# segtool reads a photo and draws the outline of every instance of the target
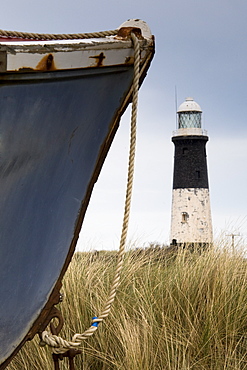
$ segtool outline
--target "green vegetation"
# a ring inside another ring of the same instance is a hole
[[[164,248],[151,248],[145,251],[131,251],[127,253],[122,274],[121,285],[111,313],[105,322],[101,324],[96,334],[84,343],[82,355],[76,357],[76,368],[86,370],[90,369],[97,370],[115,369],[120,370],[146,370],[231,369],[238,370],[247,369],[247,262],[240,253],[222,249],[211,249],[200,254],[183,250],[176,253],[167,253]],[[77,332],[83,332],[91,323],[91,318],[101,311],[107,298],[116,260],[114,253],[101,253],[93,260],[91,253],[76,253],[64,280],[63,291],[65,300],[59,305],[66,322],[61,337],[69,339]],[[50,350],[38,347],[38,339],[26,344],[9,366],[8,370],[17,370],[53,369]],[[60,364],[61,369],[68,369],[68,363],[64,359]]]

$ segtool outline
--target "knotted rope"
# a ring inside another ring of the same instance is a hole
[[[7,37],[20,38],[34,40],[64,40],[83,39],[96,38],[100,38],[108,36],[112,36],[117,34],[118,30],[116,29],[117,30],[112,30],[99,32],[89,33],[65,34],[52,34],[32,33],[24,32],[12,31],[0,30],[0,37]]]
[[[129,158],[127,184],[124,213],[120,243],[115,274],[112,284],[108,299],[103,310],[98,317],[94,318],[91,326],[82,334],[75,334],[72,339],[72,341],[68,341],[47,331],[42,332],[42,340],[41,345],[47,344],[53,348],[53,352],[58,354],[60,353],[64,353],[69,349],[78,348],[81,344],[82,341],[92,336],[97,329],[100,322],[107,318],[109,314],[116,295],[117,289],[120,283],[120,277],[123,264],[127,235],[130,213],[130,209],[133,185],[134,165],[136,146],[136,131],[137,111],[139,80],[140,51],[138,39],[133,32],[131,35],[134,47],[134,75],[132,91],[132,102],[131,125],[131,132]]]

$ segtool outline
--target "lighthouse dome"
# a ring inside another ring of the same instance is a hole
[[[177,113],[186,112],[202,112],[200,105],[194,101],[195,100],[191,97],[188,97],[179,107]]]
[[[195,102],[193,98],[189,97],[180,105],[177,113],[178,115],[178,129],[197,129],[201,128],[201,119],[202,111],[200,105]]]

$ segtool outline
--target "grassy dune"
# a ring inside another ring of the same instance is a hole
[[[82,355],[76,357],[76,369],[94,369],[149,370],[226,369],[247,369],[247,262],[240,253],[232,253],[228,250],[211,249],[200,254],[184,250],[174,254],[166,254],[164,249],[152,248],[145,252],[128,252],[125,261],[120,288],[110,316],[99,328],[95,335],[84,343]],[[75,332],[82,332],[91,324],[91,318],[100,312],[107,297],[116,261],[114,253],[102,253],[93,261],[89,253],[76,253],[64,280],[63,291],[65,297],[60,307],[66,322],[61,336],[70,339]],[[22,349],[7,369],[14,370],[53,369],[50,350],[38,347],[38,340],[33,340]],[[61,369],[68,369],[68,363],[64,359],[60,364]]]

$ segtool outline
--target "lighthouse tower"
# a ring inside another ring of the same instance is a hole
[[[212,227],[210,203],[208,179],[206,153],[206,145],[208,138],[206,131],[202,129],[201,121],[202,111],[199,105],[191,98],[186,98],[185,102],[180,105],[178,111],[178,129],[173,133],[172,140],[175,146],[173,185],[171,227],[171,243],[180,246],[191,246],[204,247],[212,243]]]

